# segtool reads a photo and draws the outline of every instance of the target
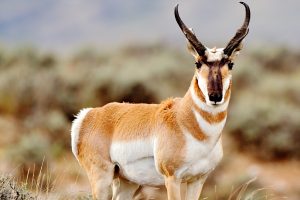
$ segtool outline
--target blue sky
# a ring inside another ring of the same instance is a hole
[[[64,0],[1,0],[0,5],[0,44],[10,47],[24,45],[32,45],[42,49],[57,51],[69,51],[84,46],[92,46],[105,49],[126,44],[160,41],[165,41],[172,44],[184,44],[185,41],[176,24],[173,13],[173,9],[176,3],[180,4],[179,11],[185,23],[192,27],[202,42],[208,45],[225,45],[233,35],[242,22],[244,15],[244,9],[237,1],[229,0],[191,0],[187,1],[179,0],[125,0],[74,0],[70,1]],[[298,21],[300,17],[300,1],[292,0],[262,0],[258,1],[246,0],[252,11],[252,17],[249,35],[246,42],[252,45],[282,45],[298,48],[300,41],[300,27]]]

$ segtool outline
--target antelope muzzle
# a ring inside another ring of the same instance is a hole
[[[223,90],[222,77],[220,68],[216,66],[214,66],[210,68],[210,69],[208,77],[208,84],[207,88],[208,90],[208,94],[209,100],[215,104],[216,104],[222,101],[223,97],[223,93],[222,95]]]

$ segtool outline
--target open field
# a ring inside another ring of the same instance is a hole
[[[109,102],[115,101],[155,103],[169,97],[183,96],[189,85],[194,69],[193,59],[185,52],[178,51],[161,44],[154,44],[145,46],[129,46],[108,52],[91,49],[84,49],[70,56],[61,57],[54,54],[40,53],[36,49],[22,48],[9,51],[0,47],[0,172],[1,176],[0,186],[0,198],[7,186],[1,182],[15,182],[25,196],[41,199],[88,199],[90,194],[89,184],[86,176],[71,153],[70,144],[70,127],[75,114],[82,108],[101,106]],[[224,133],[224,159],[205,184],[202,198],[226,200],[232,193],[232,188],[237,188],[253,178],[258,177],[248,188],[245,196],[253,191],[257,192],[253,199],[279,199],[285,197],[292,200],[300,199],[300,87],[300,53],[281,48],[272,48],[263,50],[254,49],[242,52],[233,69],[233,92],[229,110],[229,117]]]

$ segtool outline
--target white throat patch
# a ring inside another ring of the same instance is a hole
[[[222,60],[224,54],[223,49],[225,48],[213,48],[211,49],[207,48],[207,51],[206,49],[205,54],[207,58],[207,62],[210,62],[221,61],[221,58]]]

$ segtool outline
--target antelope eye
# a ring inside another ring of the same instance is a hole
[[[194,63],[196,64],[196,68],[199,69],[201,68],[202,64],[203,63],[198,62]]]
[[[234,65],[235,64],[231,62],[227,64],[229,65],[228,66],[229,70],[233,70],[232,69]]]

